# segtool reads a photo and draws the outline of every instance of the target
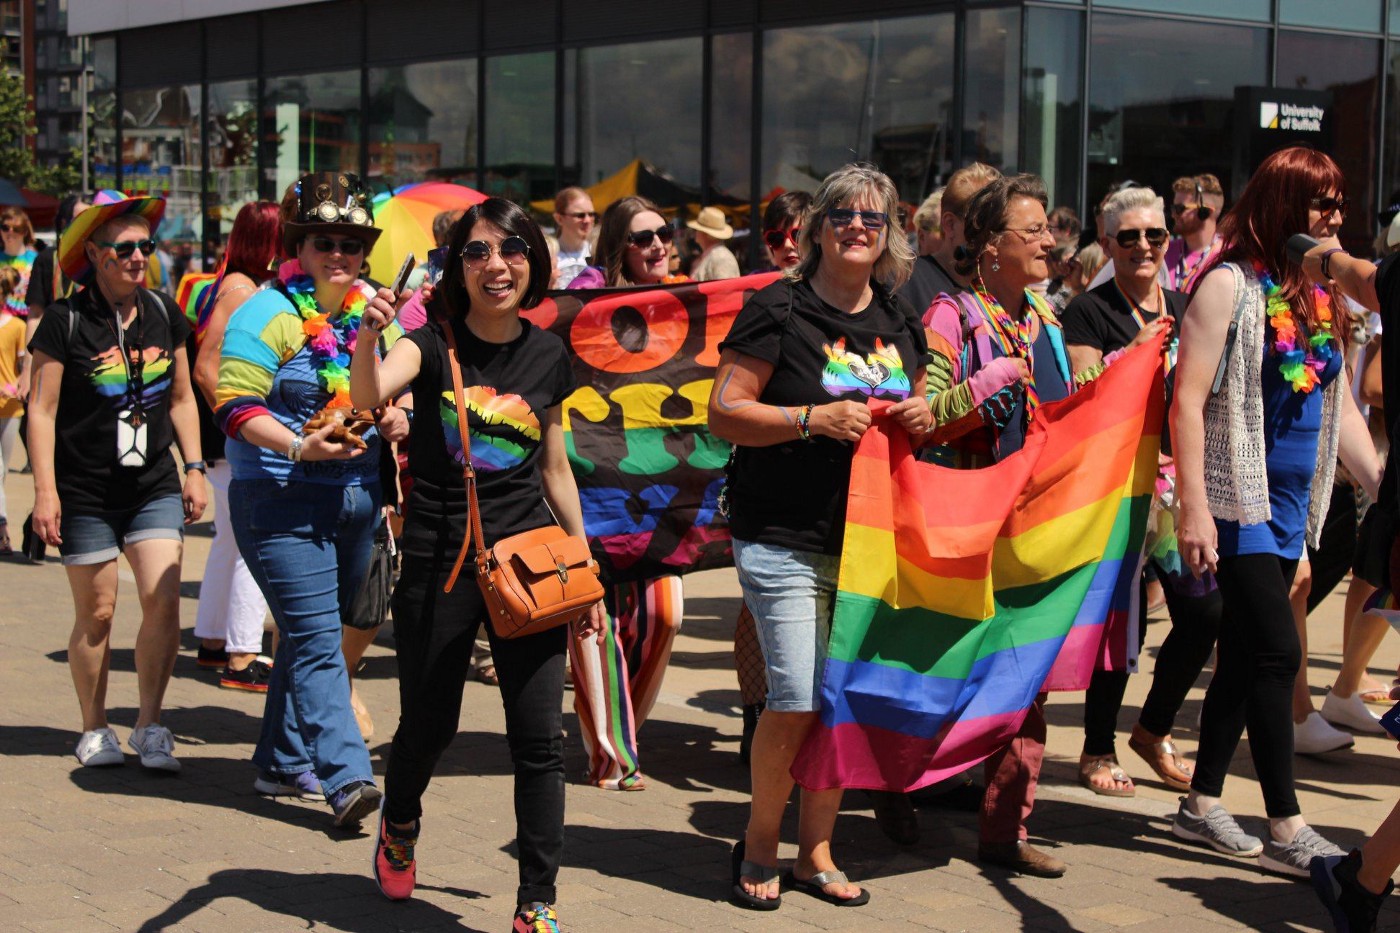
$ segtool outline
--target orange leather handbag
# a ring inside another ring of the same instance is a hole
[[[468,418],[455,340],[450,323],[444,323],[463,457],[463,477],[469,505],[469,529],[443,590],[451,592],[471,546],[476,545],[476,579],[483,595],[493,632],[500,638],[520,638],[578,620],[605,595],[586,539],[570,535],[556,524],[505,537],[488,550],[484,545],[474,469],[471,464]]]

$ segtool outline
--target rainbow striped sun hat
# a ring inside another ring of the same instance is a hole
[[[133,214],[146,220],[153,236],[161,222],[166,206],[165,198],[145,197],[112,199],[111,195],[120,193],[103,191],[99,203],[84,210],[78,214],[60,236],[57,257],[61,269],[72,281],[84,286],[91,284],[94,271],[83,247],[95,231],[113,218]]]

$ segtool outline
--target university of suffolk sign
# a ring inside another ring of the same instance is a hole
[[[1335,120],[1332,92],[1272,87],[1237,87],[1235,94],[1234,133],[1234,152],[1231,198],[1238,197],[1251,174],[1268,155],[1285,147],[1302,144],[1324,151],[1331,151],[1333,138],[1332,127]]]

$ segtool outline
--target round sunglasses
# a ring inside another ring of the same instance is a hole
[[[668,225],[660,227],[655,230],[643,230],[627,233],[627,240],[631,246],[641,249],[651,248],[655,240],[659,239],[662,245],[668,245],[674,240],[674,229]]]
[[[519,265],[527,261],[530,252],[528,244],[522,237],[512,235],[503,239],[499,247],[494,247],[482,240],[469,241],[463,248],[461,255],[468,265],[478,266],[487,262],[494,251],[507,265]]]

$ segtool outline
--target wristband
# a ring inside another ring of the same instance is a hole
[[[1330,269],[1330,258],[1333,254],[1345,252],[1342,248],[1332,248],[1325,251],[1321,257],[1321,272],[1324,278],[1331,280]]]
[[[287,458],[294,463],[298,463],[301,461],[304,439],[302,436],[295,436],[291,442],[286,453]]]
[[[806,405],[799,410],[796,423],[797,430],[800,438],[805,441],[809,441],[813,438],[810,429],[810,417],[815,406],[811,405]]]
[[[197,471],[207,475],[207,463],[203,460],[189,461],[185,463],[183,469],[186,474]]]

